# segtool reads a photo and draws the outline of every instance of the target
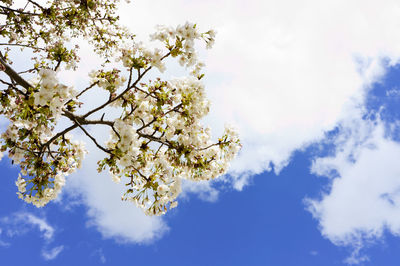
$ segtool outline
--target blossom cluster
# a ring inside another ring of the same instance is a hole
[[[91,79],[92,84],[97,84],[97,85],[105,90],[110,91],[108,92],[113,93],[124,84],[126,80],[125,76],[121,76],[119,73],[120,71],[116,69],[109,71],[97,70],[99,71],[93,71],[88,74]]]
[[[66,102],[73,98],[77,94],[73,87],[69,87],[65,85],[59,83],[56,76],[56,72],[50,69],[41,69],[39,72],[40,79],[38,84],[41,88],[33,94],[34,100],[34,105],[39,106],[49,106],[52,115],[57,118],[61,118],[62,108]]]
[[[18,196],[28,202],[40,207],[55,199],[65,183],[65,176],[72,173],[81,166],[86,151],[82,142],[72,141],[70,135],[57,135],[52,131],[67,103],[73,99],[75,93],[73,89],[59,83],[55,71],[48,69],[43,69],[39,71],[37,79],[32,81],[33,86],[27,89],[17,90],[11,87],[1,93],[0,100],[2,106],[0,113],[8,118],[10,122],[6,130],[1,136],[2,142],[1,151],[8,151],[8,156],[15,164],[19,164],[21,168],[21,173],[16,183],[18,190]]]
[[[112,55],[122,39],[132,39],[133,35],[118,23],[119,18],[116,12],[119,0],[85,0],[85,1],[73,0],[26,1],[26,5],[20,1],[0,0],[0,19],[2,22],[0,36],[5,39],[11,44],[17,47],[32,49],[36,56],[32,58],[37,68],[48,68],[53,67],[58,68],[60,63],[64,63],[66,69],[72,69],[76,70],[79,59],[77,53],[79,48],[74,41],[82,37],[92,44],[95,51],[107,61]]]
[[[117,59],[123,63],[124,67],[132,68],[144,67],[148,65],[157,68],[160,72],[164,72],[166,68],[163,59],[167,56],[178,57],[178,61],[180,65],[192,69],[191,74],[196,77],[202,77],[200,71],[204,67],[204,63],[199,61],[195,48],[195,41],[199,39],[205,40],[207,44],[207,48],[211,48],[215,40],[215,31],[212,30],[202,33],[197,29],[196,24],[187,22],[183,25],[178,25],[176,28],[159,25],[156,32],[150,36],[151,40],[157,40],[162,42],[169,53],[163,53],[163,50],[158,48],[152,50],[139,43],[121,49],[121,56]]]
[[[181,190],[181,180],[185,179],[194,181],[209,180],[226,173],[230,162],[238,152],[240,145],[237,132],[228,126],[223,136],[215,144],[211,139],[210,128],[204,128],[199,121],[209,112],[209,102],[206,98],[204,87],[201,81],[193,77],[189,77],[165,82],[158,80],[148,86],[143,90],[138,90],[133,94],[125,97],[123,101],[129,101],[133,107],[130,111],[124,112],[122,118],[115,121],[106,145],[109,150],[113,151],[109,157],[99,162],[99,171],[108,166],[113,180],[118,183],[125,179],[128,188],[122,199],[132,201],[145,210],[148,215],[159,215],[165,213],[168,208],[173,208],[177,206],[177,198]]]

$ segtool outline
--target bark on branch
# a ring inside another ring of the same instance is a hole
[[[23,87],[27,90],[32,86],[16,72],[9,66],[5,60],[5,59],[1,52],[0,53],[0,63],[2,66],[3,71],[14,81],[19,85]]]

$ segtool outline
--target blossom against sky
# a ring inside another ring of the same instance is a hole
[[[25,205],[15,196],[18,169],[5,157],[0,163],[1,173],[0,255],[9,265],[44,264],[67,265],[74,263],[89,265],[151,264],[184,265],[337,265],[345,264],[378,265],[395,265],[399,258],[396,248],[400,243],[399,180],[399,130],[400,72],[397,64],[400,53],[400,5],[395,1],[254,1],[188,1],[136,0],[121,9],[122,22],[145,41],[156,24],[174,25],[192,21],[205,29],[212,26],[218,32],[214,49],[202,52],[207,65],[206,87],[213,104],[207,121],[217,133],[222,130],[225,120],[237,125],[243,141],[243,148],[230,173],[219,181],[208,184],[186,184],[179,207],[163,217],[148,218],[139,210],[118,200],[121,192],[106,174],[98,175],[95,170],[96,153],[89,154],[83,170],[67,179],[67,190],[59,201],[41,209]],[[92,61],[85,61],[84,66],[89,69]]]

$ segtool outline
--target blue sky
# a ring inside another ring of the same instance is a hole
[[[205,31],[212,27],[217,30],[216,44],[212,50],[199,50],[207,65],[205,81],[208,95],[213,104],[210,114],[204,122],[210,125],[217,136],[226,121],[239,129],[243,147],[237,159],[232,163],[229,174],[211,183],[184,183],[178,207],[162,217],[148,217],[132,205],[120,201],[122,188],[111,181],[107,173],[96,174],[96,162],[102,155],[88,142],[89,153],[81,171],[68,177],[66,186],[60,198],[41,209],[23,203],[15,194],[18,171],[5,156],[0,162],[0,199],[3,203],[0,209],[0,257],[4,265],[227,265],[398,265],[400,241],[400,122],[400,4],[394,0],[380,2],[372,0],[361,1],[225,0],[188,1],[184,0],[136,0],[120,9],[121,21],[146,43],[156,24],[175,25],[190,21],[196,22]],[[76,73],[59,73],[61,80],[68,85],[79,87],[86,84],[87,75],[98,62],[87,45],[82,44],[82,64]],[[169,70],[161,77],[168,78],[186,74],[170,61]],[[89,106],[102,98],[97,92],[83,99]],[[101,139],[106,139],[108,133],[91,127],[91,132]],[[15,67],[23,65],[26,57],[14,55]],[[83,138],[76,131],[75,138]],[[152,77],[162,74],[155,72]]]
[[[351,255],[355,247],[335,245],[321,234],[318,222],[306,209],[305,198],[319,198],[322,191],[329,191],[329,180],[310,174],[311,161],[317,156],[323,156],[332,152],[332,146],[329,142],[339,133],[337,129],[329,132],[323,142],[313,144],[303,150],[294,153],[288,166],[283,169],[279,175],[269,172],[253,176],[249,185],[239,192],[221,182],[214,184],[220,191],[219,199],[214,202],[207,202],[192,195],[182,200],[179,208],[168,213],[164,219],[169,224],[169,229],[162,238],[145,244],[124,243],[115,239],[106,239],[92,226],[87,221],[87,208],[81,203],[66,208],[68,198],[40,209],[25,204],[15,197],[16,188],[14,184],[19,169],[11,166],[8,158],[1,161],[2,176],[0,185],[2,206],[0,213],[0,255],[4,265],[124,265],[262,265],[344,265],[343,261]],[[400,68],[394,67],[389,70],[380,83],[374,85],[367,97],[367,113],[375,112],[384,106],[386,110],[379,112],[383,122],[392,122],[400,116],[399,97],[387,96],[387,92],[395,90],[400,93],[396,86],[400,81]],[[370,240],[364,244],[358,257],[368,256],[369,261],[359,262],[363,265],[396,265],[400,257],[398,250],[400,239],[386,232],[381,237]],[[49,238],[45,236],[49,229],[40,231],[39,226],[29,221],[28,216],[34,216],[53,229]],[[44,254],[49,254],[56,247],[62,247],[61,252],[53,259],[46,260]]]

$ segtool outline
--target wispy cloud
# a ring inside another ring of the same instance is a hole
[[[46,260],[52,260],[56,258],[62,251],[65,247],[63,245],[57,246],[53,248],[49,248],[50,243],[54,242],[55,228],[49,224],[45,218],[37,216],[31,213],[27,212],[17,212],[7,216],[0,218],[0,224],[2,227],[0,230],[0,236],[6,235],[9,241],[7,242],[0,239],[0,246],[7,247],[12,244],[12,238],[22,236],[31,231],[37,230],[41,233],[41,237],[45,240],[41,253],[42,257]]]
[[[26,233],[31,230],[38,229],[41,233],[41,235],[45,240],[50,241],[53,239],[55,229],[50,225],[48,223],[45,218],[41,218],[30,213],[26,212],[17,212],[5,217],[0,219],[0,223],[5,227],[6,234],[10,237],[21,235]]]
[[[52,249],[49,250],[47,249],[42,249],[41,256],[46,260],[53,260],[63,251],[64,247],[63,245],[52,248]]]
[[[343,260],[344,263],[350,265],[357,265],[370,260],[368,256],[366,255],[361,254],[361,252],[362,246],[356,246],[358,247],[354,247],[353,251],[351,252],[350,256],[349,256]]]
[[[17,214],[19,221],[24,221],[29,224],[35,227],[39,228],[40,232],[44,233],[43,234],[43,237],[47,240],[52,240],[54,235],[54,228],[48,224],[46,220],[33,215],[28,213],[21,213]]]
[[[215,188],[213,182],[205,181],[196,182],[188,181],[184,181],[182,184],[182,190],[181,199],[184,198],[189,198],[191,194],[197,195],[202,200],[210,202],[214,202],[218,200],[219,193],[218,189]]]
[[[7,242],[2,240],[1,238],[2,238],[3,229],[1,227],[0,229],[0,247],[9,247],[11,244]]]
[[[335,155],[318,158],[313,162],[312,173],[330,178],[331,184],[328,190],[322,193],[321,197],[316,199],[306,199],[307,208],[318,221],[323,235],[337,245],[348,246],[352,248],[353,252],[345,261],[349,264],[361,263],[369,258],[360,253],[366,242],[374,241],[381,238],[386,230],[395,235],[400,235],[400,182],[399,178],[400,170],[398,159],[400,155],[400,143],[391,140],[381,120],[364,120],[360,117],[344,121],[335,141],[336,149]]]
[[[96,249],[92,254],[92,256],[98,257],[99,261],[103,264],[107,263],[106,262],[106,258],[105,256],[102,248],[98,248],[100,249]]]
[[[11,246],[11,243],[3,241],[4,240],[0,240],[0,247],[7,247]]]

